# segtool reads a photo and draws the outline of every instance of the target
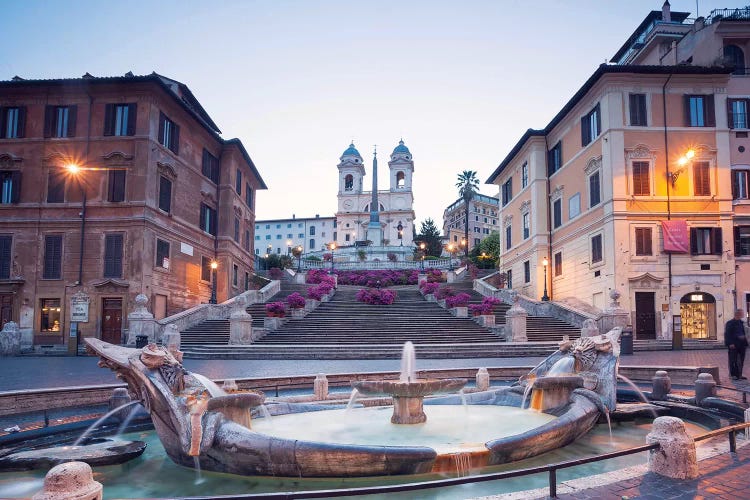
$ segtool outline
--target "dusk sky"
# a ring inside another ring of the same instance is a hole
[[[387,158],[402,136],[415,160],[414,189],[417,222],[432,216],[440,227],[443,209],[457,198],[456,175],[464,169],[477,170],[482,184],[527,128],[542,128],[595,70],[615,53],[650,10],[661,10],[661,0],[417,1],[135,1],[0,1],[4,32],[0,53],[0,79],[81,77],[86,71],[96,76],[159,73],[187,84],[223,132],[223,138],[241,138],[269,188],[257,196],[257,219],[334,215],[338,185],[336,164],[352,139],[366,161],[368,190],[373,143],[381,153],[380,188],[387,188]],[[743,7],[744,3],[699,1],[700,15],[708,15],[713,8]],[[671,0],[672,11],[688,11],[695,18],[696,1]],[[497,196],[497,187],[482,185],[482,193]]]

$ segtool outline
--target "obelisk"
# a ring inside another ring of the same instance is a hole
[[[370,218],[367,229],[367,239],[371,241],[371,245],[379,247],[383,245],[383,232],[380,224],[379,217],[378,186],[377,177],[377,152],[375,148],[374,152],[373,163],[372,199],[371,197],[370,212]]]

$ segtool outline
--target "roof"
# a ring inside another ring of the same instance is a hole
[[[392,154],[401,153],[410,154],[409,148],[405,146],[404,143],[403,139],[401,139],[398,144],[394,149],[392,153]]]
[[[649,13],[611,59],[613,61],[618,61],[630,48],[637,39],[652,25],[658,22],[662,22],[662,10],[654,10]],[[689,12],[671,12],[670,15],[672,20],[671,24],[682,24],[684,20],[688,18],[690,14]]]
[[[479,193],[475,193],[472,198],[471,202],[481,202],[497,206],[499,203],[499,198],[494,197],[486,195]],[[449,212],[464,204],[464,200],[461,196],[444,210],[444,213]]]
[[[360,153],[358,151],[355,147],[353,143],[351,143],[347,149],[343,152],[342,157],[347,156],[352,156],[361,157]]]
[[[485,182],[487,184],[493,183],[529,139],[534,136],[547,136],[591,89],[601,77],[607,74],[642,74],[665,75],[728,75],[733,72],[733,67],[710,67],[682,65],[678,66],[614,65],[601,64],[597,69],[553,118],[544,129],[528,129]]]
[[[256,224],[279,223],[295,222],[318,221],[323,221],[334,220],[337,218],[334,216],[319,216],[315,217],[300,217],[280,219],[274,219],[256,220],[255,222]]]
[[[250,157],[241,140],[237,138],[227,140],[221,139],[223,144],[237,146],[246,162],[247,162],[249,166],[258,180],[262,189],[268,189],[267,186],[263,180],[254,163]]]

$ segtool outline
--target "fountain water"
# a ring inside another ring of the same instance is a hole
[[[416,372],[416,355],[414,346],[411,341],[407,341],[403,347],[401,362],[401,368],[399,380],[407,383],[417,379]]]
[[[78,446],[101,424],[119,411],[136,404],[140,401],[132,401],[122,405],[110,411],[97,420],[82,433],[73,444],[74,447]]]
[[[225,396],[228,393],[225,391],[215,383],[206,377],[200,374],[196,373],[191,373],[190,375],[198,380],[206,389],[211,397]]]
[[[346,407],[347,410],[351,410],[353,408],[357,398],[359,397],[359,393],[356,389],[352,389],[351,394]]]

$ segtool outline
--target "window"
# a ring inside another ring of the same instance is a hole
[[[512,178],[509,178],[502,186],[502,206],[507,205],[511,201],[512,197]],[[478,216],[477,219],[478,221]]]
[[[636,256],[649,256],[653,255],[652,248],[652,228],[641,228],[635,228],[635,252]]]
[[[202,174],[211,180],[214,184],[218,184],[219,180],[219,163],[218,158],[213,155],[205,149],[203,149],[202,164]]]
[[[309,247],[307,247],[311,250],[314,250],[315,248],[315,239],[310,239],[309,242]]]
[[[734,227],[735,237],[735,252],[736,256],[750,256],[750,226],[744,226],[740,227]],[[0,268],[0,274],[2,271]]]
[[[12,265],[12,257],[11,259],[12,251],[12,236],[8,235],[0,235],[0,279],[9,279]]]
[[[692,127],[715,127],[714,95],[684,95],[685,117],[685,125]]]
[[[598,234],[591,238],[591,260],[592,264],[602,262],[603,258],[602,235]]]
[[[26,107],[5,107],[0,109],[0,139],[6,139],[23,138],[25,135],[25,129]]]
[[[251,240],[250,236],[250,231],[246,228],[244,235],[244,248],[246,251],[250,251],[250,244]]]
[[[267,240],[271,240],[271,235],[265,235],[265,239]]]
[[[107,234],[105,238],[104,273],[104,277],[118,278],[122,277],[123,238],[123,234]]]
[[[212,273],[211,264],[212,259],[203,255],[201,258],[201,280],[206,282],[210,282]]]
[[[278,240],[282,239],[282,235],[278,234],[276,236],[277,241]]]
[[[648,126],[647,117],[646,94],[629,94],[629,103],[630,125],[633,126]]]
[[[160,268],[169,269],[170,243],[161,239],[157,239],[156,246],[156,266]]]
[[[580,193],[577,193],[570,197],[569,202],[569,219],[572,219],[576,217],[580,214]]]
[[[526,187],[528,184],[528,163],[524,162],[521,168],[521,175],[522,189]]]
[[[21,171],[0,171],[0,204],[5,204],[18,203],[20,197]]]
[[[64,202],[66,178],[65,172],[61,169],[54,168],[49,170],[48,179],[47,203],[62,203]]]
[[[512,245],[512,238],[511,240],[512,234],[512,228],[509,224],[505,229],[505,231],[506,249],[510,249]]]
[[[524,240],[529,238],[530,236],[530,214],[525,212],[522,216],[522,224],[523,238]]]
[[[559,252],[555,254],[554,255],[554,276],[558,276],[562,275],[563,270],[562,269],[562,254],[563,253]]]
[[[304,235],[305,237],[304,233],[298,233],[298,238],[303,239],[304,239]]]
[[[179,137],[180,127],[176,124],[163,113],[160,112],[158,138],[158,142],[176,154],[179,154]]]
[[[253,208],[253,192],[251,187],[250,184],[246,184],[245,187],[245,201],[247,206],[251,209]],[[288,227],[291,227],[291,224],[289,224]]]
[[[61,267],[62,259],[62,235],[47,235],[45,238],[45,246],[43,274],[43,279],[61,279],[62,277]]]
[[[217,214],[216,210],[202,203],[201,202],[200,209],[200,228],[204,231],[214,236],[218,235],[217,234]]]
[[[74,137],[76,132],[76,128],[77,106],[46,106],[45,111],[45,117],[44,138],[54,137],[57,138]]]
[[[316,230],[315,226],[311,226],[309,230],[309,235],[312,236],[316,234]]]
[[[348,242],[350,241],[350,237],[351,235],[347,233],[345,235],[345,241]]]
[[[127,104],[105,104],[105,110],[104,131],[103,135],[108,136],[131,136],[135,135],[135,130],[137,106],[134,102]]]
[[[158,205],[159,209],[167,213],[169,213],[171,209],[171,200],[172,182],[167,178],[163,176],[160,176],[159,193],[159,198]]]
[[[562,224],[562,212],[561,205],[562,199],[558,199],[553,202],[553,224],[554,228],[559,228]]]
[[[349,175],[346,175],[344,181],[344,185],[345,191],[351,191],[353,188],[353,177],[351,174],[347,174]]]
[[[746,170],[734,170],[732,173],[732,189],[733,199],[747,199],[750,197],[748,194],[748,182],[750,179],[750,171]]]
[[[589,209],[599,204],[601,200],[600,175],[600,171],[597,170],[589,176],[588,182],[589,186]]]
[[[233,264],[232,269],[232,285],[237,288],[238,282],[238,277],[239,271],[238,266],[237,264]]]
[[[510,269],[508,269],[506,273],[506,286],[508,289],[512,289],[513,288],[512,281],[512,270]]]
[[[745,66],[744,53],[742,49],[736,45],[731,44],[723,47],[724,62],[734,67],[733,75],[745,75]]]
[[[123,202],[125,199],[125,183],[126,171],[123,169],[119,169],[115,170],[110,170],[108,178],[108,202]]]
[[[691,255],[721,255],[722,251],[722,233],[721,228],[705,228],[698,227],[690,229]]]
[[[239,218],[235,217],[234,220],[234,229],[233,238],[235,242],[239,243],[240,233],[240,222]]]
[[[650,195],[650,164],[646,161],[633,161],[632,166],[633,195],[638,196],[646,196]]]
[[[524,273],[524,283],[530,283],[530,261],[526,261],[523,263]]]
[[[242,196],[242,174],[241,170],[238,169],[236,172],[235,184],[235,188],[238,195]]]
[[[246,271],[244,274],[244,289],[245,291],[249,290],[250,286],[250,276],[249,272]]]
[[[748,116],[747,118],[748,103],[750,99],[727,99],[728,119],[728,124],[730,129],[747,129],[748,128]]]
[[[694,196],[711,196],[710,179],[710,175],[709,162],[693,162],[694,188]]]
[[[40,318],[40,332],[45,333],[58,333],[62,331],[61,322],[61,303],[60,299],[40,299],[40,307],[41,311]]]
[[[552,149],[548,151],[548,175],[552,175],[560,169],[562,165],[562,148],[561,143],[559,140],[556,145]]]
[[[593,110],[583,117],[581,119],[581,128],[582,146],[585,146],[589,144],[601,133],[600,105],[598,103]]]

